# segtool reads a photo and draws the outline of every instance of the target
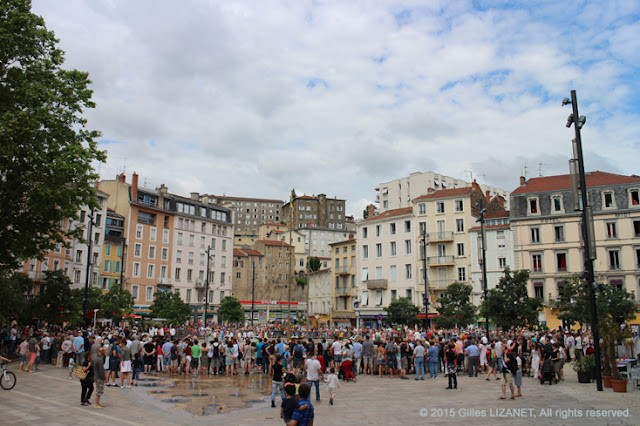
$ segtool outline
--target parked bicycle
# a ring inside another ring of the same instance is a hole
[[[12,372],[7,370],[5,366],[6,361],[2,361],[0,364],[1,372],[0,381],[0,385],[3,389],[8,390],[12,389],[15,385],[17,381],[15,374]]]

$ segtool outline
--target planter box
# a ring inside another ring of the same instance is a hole
[[[590,371],[582,372],[582,371],[577,373],[579,383],[591,383],[591,373]]]
[[[614,380],[612,379],[611,381],[614,393],[615,392],[617,392],[626,393],[627,389],[627,380]]]
[[[602,376],[603,386],[606,388],[611,388],[612,386],[611,379],[612,381],[611,376]]]

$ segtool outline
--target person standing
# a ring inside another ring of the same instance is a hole
[[[363,352],[363,346],[362,342],[360,338],[357,338],[353,345],[354,355],[354,361],[353,374],[355,378],[358,374],[358,373],[362,374],[363,370],[362,362]]]
[[[39,343],[33,334],[28,341],[28,364],[26,368],[26,372],[30,373],[34,372],[36,358],[38,354],[38,347]]]
[[[369,375],[373,374],[374,366],[373,362],[374,358],[374,347],[373,343],[370,339],[370,335],[367,335],[363,344],[362,343],[363,348],[364,372]]]
[[[427,357],[429,364],[430,378],[437,378],[438,373],[439,353],[439,346],[435,342],[431,342],[427,353]]]
[[[153,363],[153,356],[155,353],[155,345],[152,343],[151,338],[147,338],[147,342],[143,345],[144,361],[144,365],[145,373],[150,374]]]
[[[456,344],[451,341],[445,355],[446,361],[446,370],[448,378],[448,387],[444,389],[457,389],[457,368],[456,363],[458,359],[457,353],[455,348]]]
[[[467,366],[469,377],[478,377],[478,369],[479,357],[480,353],[479,348],[475,345],[475,341],[471,340],[465,351],[468,355],[468,364]]]
[[[305,363],[305,367],[307,378],[307,382],[310,387],[315,384],[316,392],[316,401],[320,401],[319,381],[323,379],[322,374],[321,365],[316,356],[315,353],[311,352],[310,357],[306,359]]]
[[[40,342],[42,350],[41,351],[41,358],[43,363],[46,364],[50,362],[51,340],[47,333],[43,333],[42,338]]]
[[[88,353],[82,365],[83,371],[85,371],[87,374],[85,378],[80,380],[81,386],[81,405],[86,406],[90,404],[90,399],[94,389],[94,382],[93,361],[92,363],[93,357],[92,353]]]
[[[81,333],[77,332],[74,340],[73,341],[73,351],[75,354],[76,365],[82,365],[85,355],[85,340]]]
[[[420,340],[416,340],[416,346],[414,347],[412,359],[415,366],[416,374],[415,380],[424,380],[424,366],[425,350],[422,345]]]
[[[124,388],[125,377],[127,382],[127,388],[131,388],[132,357],[130,348],[126,345],[126,341],[123,339],[120,343],[121,348],[120,357],[120,372],[122,373],[121,382],[121,387]]]
[[[100,397],[103,395],[104,391],[106,376],[104,366],[104,359],[105,351],[104,347],[101,347],[98,352],[98,357],[92,361],[93,365],[94,380],[95,384],[96,396],[94,402],[94,408],[99,409],[104,408],[104,406],[100,404]]]
[[[517,361],[515,355],[509,351],[505,351],[503,358],[499,359],[499,361],[502,365],[503,378],[501,386],[502,392],[502,396],[498,399],[506,399],[506,387],[509,386],[511,394],[510,399],[515,399],[514,388],[514,375],[517,368]]]
[[[284,371],[282,365],[280,356],[276,356],[276,361],[271,369],[273,373],[272,380],[272,385],[271,404],[272,408],[276,407],[275,403],[275,399],[277,391],[279,390],[281,395],[282,400],[284,401],[285,395],[283,384],[283,375]],[[231,350],[231,356],[232,354],[232,346],[229,346],[226,348]],[[231,345],[231,342],[228,343]]]

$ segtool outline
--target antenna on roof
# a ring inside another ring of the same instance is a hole
[[[525,179],[526,182],[527,176],[527,172],[528,168],[525,160],[523,171],[522,174]]]
[[[539,161],[538,167],[539,177],[543,177],[542,172],[542,167],[543,165],[547,165],[547,164],[540,162]]]
[[[465,170],[465,180],[466,178],[468,182],[472,182],[473,178],[473,172],[469,170]]]
[[[486,175],[487,174],[483,173],[479,175],[482,176],[484,179],[484,185],[486,185]]]

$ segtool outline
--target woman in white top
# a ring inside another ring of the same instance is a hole
[[[538,372],[540,365],[541,355],[539,346],[537,342],[531,342],[531,375],[535,378],[533,379],[538,379]]]

